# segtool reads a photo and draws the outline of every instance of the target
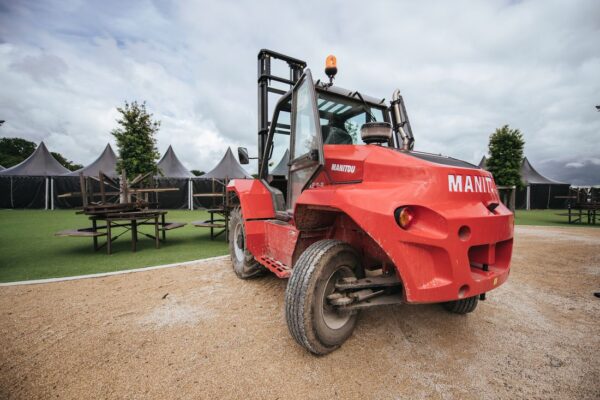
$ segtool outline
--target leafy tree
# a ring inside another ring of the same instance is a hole
[[[525,142],[521,132],[517,129],[511,129],[507,124],[501,128],[497,129],[490,137],[488,148],[490,156],[486,165],[488,170],[493,174],[496,184],[501,185],[523,187],[520,174],[520,170],[523,159],[523,154]]]
[[[205,174],[205,172],[204,171],[196,170],[195,169],[190,171],[190,172],[196,176],[200,176]]]
[[[119,156],[117,164],[118,171],[125,170],[129,179],[138,175],[151,172],[154,174],[158,174],[157,161],[160,155],[156,147],[156,141],[155,136],[159,129],[160,125],[160,121],[152,121],[152,115],[147,112],[145,102],[138,104],[136,101],[132,102],[125,102],[125,106],[116,108],[122,116],[116,122],[120,125],[110,133],[116,138],[116,140]]]
[[[66,159],[62,154],[55,152],[51,152],[51,153],[58,162],[66,168],[70,170],[70,171],[74,171],[83,168],[83,165],[79,164],[76,164]]]
[[[34,152],[37,146],[35,143],[21,138],[0,138],[0,164],[6,168],[16,165],[24,160]]]

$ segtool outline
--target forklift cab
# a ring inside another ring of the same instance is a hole
[[[291,214],[298,196],[308,187],[318,172],[325,165],[323,145],[354,145],[361,144],[361,128],[364,124],[372,122],[389,122],[389,114],[383,99],[377,99],[336,87],[320,81],[315,82],[305,62],[268,50],[260,50],[258,57],[258,80],[259,92],[258,101],[259,123],[259,177],[272,194],[277,214]],[[290,71],[290,79],[271,74],[271,60],[279,60],[287,63]],[[274,108],[271,121],[269,121],[269,94],[276,94],[280,96]],[[398,141],[394,135],[384,146],[397,147]],[[289,90],[285,91],[274,86],[273,82],[289,85]]]
[[[371,122],[387,122],[387,113],[384,105],[377,107],[366,103],[357,98],[353,98],[342,95],[339,90],[327,86],[321,87],[313,84],[311,72],[307,69],[296,86],[279,100],[275,108],[266,142],[265,155],[262,164],[261,176],[271,188],[281,192],[282,202],[286,205],[285,210],[291,211],[298,196],[310,183],[319,169],[324,164],[323,145],[354,145],[361,144],[360,130],[363,124]],[[393,146],[395,142],[391,140],[383,145]]]

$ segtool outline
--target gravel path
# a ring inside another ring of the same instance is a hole
[[[508,283],[491,293],[471,316],[449,315],[438,306],[394,306],[362,312],[355,333],[341,349],[325,357],[313,357],[297,346],[288,334],[283,315],[283,296],[286,282],[271,276],[244,282],[236,279],[227,261],[86,280],[0,288],[0,398],[74,398],[254,398],[277,399],[301,398],[420,399],[557,398],[600,399],[600,300],[591,294],[600,288],[600,229],[518,227],[513,267]]]

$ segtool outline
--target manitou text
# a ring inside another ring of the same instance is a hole
[[[483,176],[465,175],[458,175],[448,174],[448,187],[450,192],[463,192],[486,193],[491,193],[495,192],[495,187],[492,178]]]

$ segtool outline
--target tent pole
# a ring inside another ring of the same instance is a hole
[[[54,210],[54,180],[52,176],[50,179],[50,194],[51,210]]]
[[[551,186],[553,185],[548,185],[548,192],[547,209],[551,208],[549,207],[551,195]]]
[[[188,180],[188,206],[189,210],[193,210],[193,202],[192,204],[193,198],[193,187],[192,180],[190,177]]]
[[[48,181],[48,177],[46,177],[45,182],[45,210],[48,210],[48,196],[49,192]]]
[[[526,209],[529,210],[530,210],[530,186],[529,184],[526,188]]]
[[[13,188],[13,178],[11,175],[10,180],[10,192],[11,204],[11,208],[14,208]]]

